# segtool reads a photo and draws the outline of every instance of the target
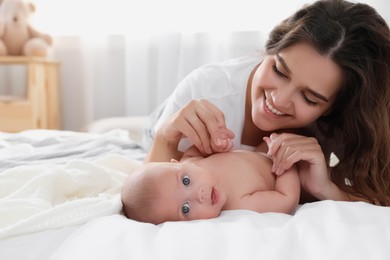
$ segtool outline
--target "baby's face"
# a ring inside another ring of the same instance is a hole
[[[213,175],[206,172],[205,170],[190,163],[185,163],[172,162],[171,165],[165,165],[153,173],[159,179],[158,186],[160,197],[156,199],[155,208],[155,214],[160,215],[163,221],[177,221],[184,220],[207,219],[218,217],[227,199],[225,191],[219,185]]]

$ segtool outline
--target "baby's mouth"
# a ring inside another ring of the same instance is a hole
[[[218,201],[218,194],[215,188],[213,187],[211,191],[211,201],[212,205],[216,204]]]

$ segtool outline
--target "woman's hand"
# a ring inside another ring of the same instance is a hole
[[[287,133],[277,134],[273,133],[270,137],[263,137],[268,146],[268,155],[273,158],[273,165],[272,170],[277,175],[281,175],[294,164],[297,163],[301,184],[304,189],[319,199],[327,198],[330,190],[333,190],[335,185],[330,181],[328,170],[323,152],[316,138]]]
[[[168,142],[177,145],[182,137],[186,137],[197,147],[202,154],[207,155],[216,152],[223,152],[231,150],[233,146],[231,139],[234,139],[234,133],[230,130],[226,128],[225,118],[223,112],[207,100],[192,100],[169,118],[161,127],[158,131],[160,136],[162,136]]]

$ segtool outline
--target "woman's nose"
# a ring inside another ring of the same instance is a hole
[[[271,94],[272,96],[272,101],[273,103],[276,107],[276,109],[280,108],[287,109],[291,106],[292,101],[292,97],[293,93],[286,88],[282,88],[284,89],[279,89],[275,91]],[[285,112],[287,111],[283,111],[281,112]]]

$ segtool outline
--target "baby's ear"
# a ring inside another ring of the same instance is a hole
[[[179,163],[179,161],[175,159],[171,159],[171,161],[169,162],[174,163]]]

